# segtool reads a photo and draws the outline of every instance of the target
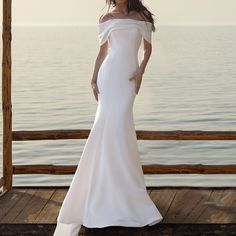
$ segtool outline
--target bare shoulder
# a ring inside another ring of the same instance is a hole
[[[106,21],[112,18],[112,17],[111,13],[106,13],[102,15],[99,17],[99,23],[105,22]]]
[[[145,14],[142,12],[133,11],[132,14],[134,17],[135,18],[139,20],[142,20],[149,21],[149,20],[146,15],[148,15],[148,13],[146,10]]]

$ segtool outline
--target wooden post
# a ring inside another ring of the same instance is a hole
[[[12,184],[12,177],[13,173],[12,160],[12,115],[11,92],[11,41],[12,37],[11,32],[11,20],[12,0],[3,0],[3,13],[2,32],[2,36],[3,44],[2,48],[3,52],[2,57],[2,101],[3,123],[3,180],[4,178],[3,191],[11,190]]]

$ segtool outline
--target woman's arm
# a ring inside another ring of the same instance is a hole
[[[139,67],[141,72],[144,73],[148,62],[150,58],[152,51],[152,44],[147,41],[144,38],[144,50],[142,59]]]
[[[141,85],[142,79],[142,77],[145,71],[146,67],[151,55],[152,51],[152,44],[148,42],[148,41],[144,39],[144,49],[143,56],[138,69],[134,75],[130,78],[130,80],[134,79],[135,81],[135,91],[137,95],[138,93]]]
[[[100,49],[95,62],[94,69],[91,82],[91,87],[92,85],[94,95],[96,100],[98,101],[98,95],[99,91],[97,85],[97,80],[98,72],[102,63],[104,60],[107,54],[108,48],[108,41],[107,41],[102,45],[101,44]]]

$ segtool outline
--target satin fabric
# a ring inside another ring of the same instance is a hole
[[[146,189],[138,148],[133,116],[133,106],[136,95],[135,90],[135,82],[129,79],[136,71],[139,65],[138,58],[138,52],[143,37],[151,44],[152,36],[152,24],[148,22],[130,19],[112,19],[99,24],[98,27],[99,30],[98,35],[99,45],[103,45],[108,39],[109,45],[108,53],[99,70],[97,79],[97,83],[99,91],[98,98],[98,104],[94,121],[88,138],[86,142],[77,168],[66,196],[62,204],[57,220],[57,226],[53,236],[77,236],[81,225],[91,228],[113,226],[141,227],[147,225],[152,225],[160,222],[163,218],[161,214],[149,196]]]

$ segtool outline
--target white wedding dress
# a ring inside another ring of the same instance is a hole
[[[138,51],[142,41],[142,37],[151,43],[152,29],[152,24],[148,22],[133,19],[123,18],[114,18],[106,21],[98,25],[99,33],[99,44],[101,45],[108,40],[109,44],[109,51],[100,68],[97,79],[97,83],[99,91],[98,98],[98,104],[95,119],[74,176],[57,218],[57,225],[53,236],[77,236],[81,225],[91,228],[113,226],[142,227],[146,225],[153,225],[161,221],[163,218],[147,192],[139,155],[132,110],[135,97],[135,80],[128,80],[138,68]]]

